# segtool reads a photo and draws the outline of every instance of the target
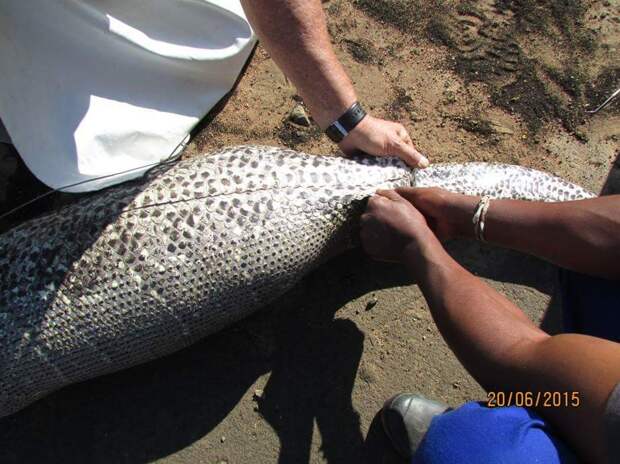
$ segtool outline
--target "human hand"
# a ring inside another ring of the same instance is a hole
[[[404,250],[411,246],[418,249],[427,242],[437,241],[429,227],[423,215],[408,201],[396,192],[392,191],[379,191],[373,196],[369,198],[367,208],[361,219],[361,239],[364,250],[376,260],[397,262],[403,259]]]
[[[367,115],[339,144],[340,149],[346,154],[352,154],[357,151],[361,151],[370,155],[379,156],[397,156],[407,164],[412,167],[417,168],[424,168],[428,166],[429,162],[427,158],[416,150],[410,137],[407,131],[402,125],[398,123],[380,119]]]
[[[419,212],[423,214],[430,228],[440,240],[448,240],[458,237],[473,237],[474,228],[471,222],[479,197],[472,196],[455,193],[439,188],[417,188],[405,187],[396,189],[397,193],[411,203]]]

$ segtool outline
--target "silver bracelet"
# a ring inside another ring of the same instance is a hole
[[[474,226],[474,234],[477,240],[484,242],[486,241],[484,237],[485,220],[490,203],[491,198],[487,195],[482,197],[477,206],[473,217],[472,222]]]

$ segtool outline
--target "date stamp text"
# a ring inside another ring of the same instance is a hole
[[[491,408],[515,406],[520,407],[543,408],[566,408],[571,407],[575,408],[580,406],[581,400],[579,392],[573,391],[550,391],[536,392],[514,391],[502,392],[504,391],[491,391],[487,393],[487,407]]]

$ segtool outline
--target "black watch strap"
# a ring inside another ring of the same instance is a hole
[[[362,121],[367,114],[361,106],[360,102],[355,102],[346,112],[325,130],[326,135],[334,142],[337,143],[341,142],[348,134],[351,131]]]

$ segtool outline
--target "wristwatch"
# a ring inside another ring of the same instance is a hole
[[[338,143],[342,141],[364,118],[367,114],[364,110],[359,102],[355,102],[348,110],[328,127],[325,131],[326,134],[333,142]]]

